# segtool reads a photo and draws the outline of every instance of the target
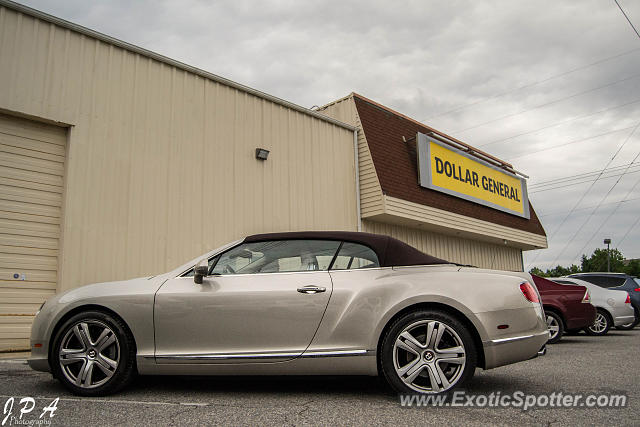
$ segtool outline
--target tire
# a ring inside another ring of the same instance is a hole
[[[74,394],[84,396],[103,396],[117,392],[132,381],[136,373],[135,362],[136,349],[134,339],[125,324],[119,319],[101,311],[87,311],[73,316],[65,322],[56,334],[50,357],[53,375],[68,389]]]
[[[545,310],[545,316],[547,325],[549,329],[550,335],[548,342],[549,344],[553,344],[558,342],[563,337],[565,328],[564,327],[564,323],[561,317],[556,313],[552,311]]]
[[[607,334],[613,323],[609,315],[605,310],[598,308],[597,310],[596,319],[594,322],[594,324],[584,329],[585,333],[592,336],[602,336]]]
[[[417,310],[401,316],[389,327],[382,341],[380,359],[380,368],[385,379],[397,393],[443,393],[462,386],[473,377],[477,363],[477,350],[470,330],[459,319],[445,312],[437,310]],[[432,337],[428,345],[426,338],[429,334]],[[444,362],[448,358],[450,362]]]

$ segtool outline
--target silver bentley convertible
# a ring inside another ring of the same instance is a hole
[[[221,247],[168,273],[150,277],[84,286],[51,298],[41,307],[32,327],[30,367],[50,372],[75,394],[91,396],[113,393],[127,385],[136,374],[149,375],[306,375],[315,374],[381,375],[400,393],[439,393],[463,384],[473,376],[476,367],[488,369],[533,358],[544,353],[548,332],[538,292],[527,274],[463,267],[425,254],[404,243],[387,236],[352,232],[294,232],[254,235]]]

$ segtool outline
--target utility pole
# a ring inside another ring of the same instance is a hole
[[[610,238],[606,238],[605,240],[604,238],[604,244],[608,245],[607,246],[607,272],[610,272],[610,246],[611,240]]]

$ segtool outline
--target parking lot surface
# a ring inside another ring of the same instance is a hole
[[[32,371],[19,356],[0,359],[0,408],[5,408],[0,423],[8,414],[7,400],[14,396],[13,408],[4,425],[10,425],[20,415],[20,398],[31,397],[35,399],[34,410],[23,415],[22,423],[50,420],[52,425],[79,426],[102,425],[192,425],[215,424],[244,425],[370,425],[393,424],[398,425],[434,423],[477,425],[495,424],[546,425],[590,425],[597,424],[638,425],[640,421],[640,388],[638,377],[640,370],[640,328],[630,331],[612,331],[605,337],[590,337],[583,334],[564,337],[562,341],[550,347],[546,356],[525,362],[488,371],[478,370],[468,389],[469,394],[510,393],[520,391],[526,394],[575,393],[585,395],[604,393],[625,394],[627,398],[626,408],[535,408],[525,411],[521,408],[483,407],[401,407],[399,398],[388,390],[377,378],[363,377],[139,377],[133,385],[117,395],[98,398],[81,398],[70,394],[49,374]],[[54,418],[39,418],[43,408],[55,399],[59,398]]]

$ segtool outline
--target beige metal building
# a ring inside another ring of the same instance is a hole
[[[381,176],[369,145],[375,134],[363,127],[354,94],[316,112],[7,0],[0,0],[0,239],[0,350],[27,348],[31,321],[40,304],[52,294],[88,283],[123,279],[166,271],[217,246],[250,233],[293,230],[359,230],[390,234],[437,256],[466,264],[514,270],[522,269],[521,250],[547,246],[544,233],[526,231],[520,223],[510,227],[502,220],[480,219],[393,195]],[[271,151],[266,161],[256,159],[256,147]]]

